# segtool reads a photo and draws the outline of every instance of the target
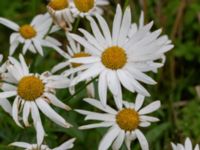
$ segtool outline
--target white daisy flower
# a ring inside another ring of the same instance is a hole
[[[74,143],[75,139],[76,138],[71,139],[67,141],[58,147],[52,149],[48,147],[50,146],[44,145],[39,146],[36,144],[31,144],[23,142],[15,142],[10,144],[10,146],[14,146],[18,147],[23,148],[26,150],[68,150],[73,148],[74,147]]]
[[[82,50],[81,51],[81,46],[71,38],[67,35],[66,34],[68,41],[68,45],[66,46],[68,51],[68,53],[63,53],[62,57],[63,56],[66,60],[66,61],[60,63],[53,67],[52,72],[54,73],[65,68],[67,69],[62,73],[62,74],[67,77],[69,76],[70,80],[71,80],[76,76],[80,74],[84,70],[88,67],[87,65],[85,66],[80,63],[71,63],[68,61],[72,58],[78,58],[91,56],[91,55],[86,49]],[[95,93],[93,82],[86,87],[89,96],[94,97]],[[72,95],[75,94],[75,86],[71,86],[70,88],[69,86],[69,90]],[[89,80],[88,81],[89,83]]]
[[[85,30],[79,30],[84,34],[84,38],[78,35],[74,34],[70,34],[72,38],[89,50],[92,56],[83,58],[74,58],[69,61],[76,63],[81,63],[85,65],[89,65],[88,69],[82,73],[74,79],[73,84],[84,80],[92,77],[99,76],[98,88],[99,92],[100,99],[103,105],[106,105],[107,97],[107,87],[111,91],[114,96],[115,102],[120,109],[122,106],[122,93],[121,84],[127,89],[132,92],[136,92],[142,95],[147,96],[151,95],[148,92],[138,81],[148,84],[157,84],[154,80],[142,72],[145,70],[140,70],[141,66],[145,67],[145,64],[150,61],[153,61],[160,58],[163,54],[173,48],[173,45],[168,43],[168,39],[162,37],[166,36],[159,36],[162,30],[158,30],[151,33],[150,30],[153,24],[153,22],[146,25],[133,34],[131,38],[128,37],[131,25],[131,12],[129,7],[125,10],[125,14],[122,16],[122,10],[119,4],[117,7],[116,13],[113,24],[112,35],[106,22],[101,16],[97,14],[96,17],[99,23],[100,27],[99,28],[97,24],[93,18],[89,17],[88,16],[94,36]],[[150,65],[146,65],[147,68]]]
[[[128,149],[129,150],[131,150],[131,141],[135,140],[136,138],[138,139],[141,146],[142,150],[149,150],[149,146],[147,141],[145,137],[141,131],[140,128],[147,127],[151,125],[151,121],[152,122],[160,121],[157,118],[149,116],[148,114],[155,111],[156,110],[160,107],[160,101],[156,101],[150,104],[143,108],[141,108],[143,104],[144,100],[144,96],[138,95],[135,103],[123,102],[124,107],[122,109],[116,110],[115,110],[109,106],[103,106],[98,100],[90,99],[85,99],[83,100],[104,112],[103,113],[99,113],[90,111],[82,110],[76,110],[77,112],[81,114],[86,115],[85,120],[97,120],[101,122],[87,125],[85,125],[78,128],[82,129],[88,129],[106,127],[110,127],[110,128],[101,141],[98,148],[100,150],[107,150],[112,144],[112,149],[115,150],[119,150],[122,145],[124,141]]]
[[[65,104],[58,99],[55,95],[55,89],[66,88],[69,84],[69,79],[59,76],[52,76],[50,73],[46,72],[40,75],[38,74],[29,73],[28,67],[26,64],[22,55],[19,56],[20,62],[18,62],[14,57],[9,57],[10,64],[7,68],[10,76],[10,81],[2,83],[4,88],[2,93],[0,91],[0,99],[9,98],[15,96],[15,98],[12,107],[12,116],[14,120],[18,126],[23,127],[19,120],[19,116],[22,112],[22,119],[25,125],[26,126],[30,126],[28,119],[30,114],[33,120],[33,123],[37,133],[37,143],[40,145],[42,142],[45,134],[41,120],[39,110],[54,122],[60,126],[67,128],[71,126],[70,124],[65,121],[63,117],[58,114],[51,108],[49,104],[52,104],[56,106],[66,110],[70,110],[70,107]]]
[[[71,0],[70,5],[71,10],[74,16],[74,17],[81,16],[79,17],[91,16],[95,16],[93,15],[98,14],[102,15],[103,13],[103,9],[101,7],[105,6],[109,4],[109,0]]]
[[[10,39],[10,45],[9,54],[12,55],[16,50],[16,49],[19,45],[21,42],[23,45],[23,49],[22,51],[24,55],[28,50],[33,53],[39,52],[38,53],[43,56],[43,51],[42,46],[45,46],[53,48],[60,53],[62,53],[60,49],[57,47],[61,45],[57,40],[47,35],[48,31],[49,31],[52,24],[52,20],[49,14],[41,14],[34,17],[34,18],[30,24],[26,24],[21,26],[18,25],[14,22],[7,19],[3,18],[0,17],[0,24],[2,24],[11,29],[15,31],[15,32],[11,34]]]
[[[10,103],[7,99],[3,98],[4,99],[0,99],[0,105],[4,111],[10,114],[11,116],[12,112],[11,114],[12,111],[12,108]],[[4,84],[1,83],[3,81],[5,76],[6,68],[6,63],[5,63],[1,65],[0,68],[0,79],[2,80],[0,83],[0,90],[1,88],[2,90],[6,88],[4,85]],[[3,59],[3,55],[0,54],[0,63],[1,63]]]
[[[74,21],[75,20],[74,17],[73,17],[69,7],[70,5],[71,0],[50,0],[47,6],[48,11],[52,17],[56,25],[59,25],[62,29],[63,27],[66,31],[68,30],[72,30],[72,25],[71,25]]]
[[[171,143],[172,145],[173,150],[193,150],[192,145],[192,143],[190,139],[188,137],[185,141],[185,144],[184,145],[180,144],[177,144],[177,145],[173,143]],[[195,150],[199,150],[199,145],[197,144],[194,149]]]

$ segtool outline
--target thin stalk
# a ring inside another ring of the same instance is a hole
[[[95,81],[98,77],[98,76],[92,79],[92,80],[88,82],[83,86],[77,90],[77,92],[70,96],[67,100],[68,102],[70,100],[77,95],[82,91],[90,84]]]
[[[75,24],[73,28],[73,32],[75,32],[77,29],[79,25],[80,21],[80,17],[79,16],[76,20]]]

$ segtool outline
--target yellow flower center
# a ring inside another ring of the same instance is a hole
[[[74,54],[75,55],[71,58],[75,58],[88,57],[92,55],[89,54],[84,52],[81,52]],[[82,65],[81,63],[71,63],[73,68],[74,68],[78,67]]]
[[[48,5],[50,7],[55,10],[61,10],[67,8],[68,8],[69,5],[68,0],[51,0]]]
[[[40,79],[34,76],[26,76],[24,77],[20,80],[18,84],[18,88],[17,91],[19,96],[23,99],[29,101],[33,101],[35,100],[43,94],[44,90],[44,85]]]
[[[127,60],[127,56],[124,49],[120,47],[116,46],[115,46],[108,48],[102,53],[101,60],[105,67],[106,67],[113,70],[121,69],[126,64]]]
[[[94,0],[74,0],[74,3],[76,7],[80,12],[84,12],[84,13],[89,11],[90,10],[94,7]]]
[[[35,29],[30,25],[24,25],[20,27],[19,31],[22,37],[24,37],[26,39],[30,39],[36,36],[37,33]]]
[[[139,121],[139,116],[138,111],[137,113],[134,109],[130,109],[126,108],[128,109],[124,109],[119,112],[116,116],[116,121],[120,128],[126,131],[132,131],[138,127],[140,120]]]

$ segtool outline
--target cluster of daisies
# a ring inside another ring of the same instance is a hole
[[[150,94],[143,85],[148,84],[153,85],[157,83],[145,73],[148,72],[155,72],[165,64],[165,53],[172,49],[173,45],[166,35],[161,35],[161,29],[152,32],[153,21],[144,25],[144,15],[142,12],[139,20],[139,24],[132,22],[132,15],[130,7],[127,7],[123,13],[120,5],[117,6],[111,30],[106,20],[102,17],[103,11],[103,7],[109,4],[109,0],[50,0],[47,6],[48,13],[38,15],[29,23],[20,26],[14,22],[4,18],[0,17],[0,23],[14,31],[10,36],[10,40],[9,57],[3,62],[3,56],[0,55],[1,66],[0,67],[0,105],[13,119],[16,124],[22,128],[33,126],[36,132],[36,143],[32,144],[21,142],[14,142],[9,145],[20,147],[29,150],[50,150],[48,146],[43,144],[46,133],[43,127],[40,112],[59,126],[63,128],[69,128],[73,126],[69,123],[50,106],[53,105],[67,111],[71,110],[70,106],[64,103],[56,95],[57,89],[64,89],[68,88],[71,94],[76,94],[76,84],[85,81],[88,97],[83,100],[88,104],[100,110],[96,112],[81,109],[75,109],[76,112],[85,116],[85,120],[93,120],[92,124],[83,125],[78,128],[81,130],[100,128],[109,128],[99,144],[98,150],[108,150],[111,146],[113,150],[119,150],[124,142],[128,150],[131,150],[131,142],[138,139],[142,150],[149,150],[149,146],[147,140],[142,132],[142,128],[148,127],[153,123],[159,121],[159,118],[148,115],[161,107],[160,101],[155,101],[143,107],[145,96],[150,96]],[[56,52],[66,60],[54,66],[50,71],[44,71],[42,74],[30,72],[29,67],[32,64],[27,64],[24,57],[27,51],[44,56],[44,47],[48,47]],[[78,29],[80,35],[76,31],[72,33],[74,22],[81,18],[87,20],[90,25],[92,33],[83,28]],[[51,34],[61,30],[65,32],[68,43],[66,46],[67,52],[61,49],[62,44],[56,39]],[[52,150],[65,150],[73,148],[75,139],[74,137]],[[173,150],[192,150],[191,140],[187,139],[184,146],[180,144],[176,145],[172,143]],[[136,99],[131,102],[123,100],[123,90],[127,90],[136,94]],[[108,99],[108,91],[112,94],[115,107],[110,107]],[[97,81],[99,100],[95,99],[95,85],[90,81]],[[21,44],[22,51],[18,58],[14,58],[13,55]],[[198,144],[194,150],[199,150]],[[93,123],[96,119],[97,123]],[[32,121],[30,122],[30,116]]]

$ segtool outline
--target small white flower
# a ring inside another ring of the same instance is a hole
[[[0,92],[0,99],[9,98],[15,96],[15,98],[12,107],[12,116],[14,120],[18,126],[23,127],[20,122],[19,116],[18,115],[22,113],[22,119],[25,125],[26,126],[30,126],[28,119],[31,114],[32,120],[33,118],[33,123],[37,133],[37,142],[39,146],[42,142],[45,134],[41,120],[39,110],[55,123],[63,127],[67,128],[71,126],[70,124],[65,121],[63,117],[58,114],[51,108],[49,104],[52,104],[63,109],[68,110],[71,108],[65,104],[58,99],[55,95],[55,89],[66,88],[69,84],[69,80],[61,76],[52,76],[50,73],[46,72],[40,75],[38,74],[29,73],[29,69],[25,62],[25,61],[22,55],[19,56],[20,62],[13,57],[9,57],[10,65],[7,67],[8,71],[9,78],[8,82],[3,82],[1,88],[4,92]]]
[[[11,111],[12,113],[12,108],[10,103],[7,99],[3,98],[4,99],[0,99],[0,105],[3,109],[3,110],[11,115],[12,114]],[[0,80],[3,80],[0,82],[0,88],[2,89],[6,88],[3,86],[5,85],[1,83],[4,79],[6,70],[6,63],[5,63],[1,65],[0,68]],[[3,59],[3,55],[0,54],[0,63],[1,63]]]
[[[171,143],[172,145],[173,150],[193,150],[192,143],[190,139],[188,138],[186,138],[185,143],[184,145],[180,144],[177,144],[177,145],[173,143]],[[194,149],[195,150],[199,150],[199,145],[197,144]]]
[[[149,146],[147,141],[140,129],[142,127],[147,127],[151,125],[151,121],[152,122],[160,121],[157,118],[149,116],[148,114],[155,111],[156,110],[160,107],[160,101],[155,101],[143,108],[141,108],[143,104],[144,100],[144,96],[138,95],[136,99],[135,103],[123,102],[124,107],[122,109],[116,110],[115,110],[109,106],[103,106],[98,100],[90,99],[84,99],[84,102],[85,101],[91,105],[103,111],[103,113],[99,113],[90,111],[82,110],[76,110],[77,112],[81,114],[86,115],[85,120],[96,120],[101,122],[99,123],[85,125],[78,128],[83,129],[90,129],[94,128],[111,127],[108,131],[104,136],[99,145],[99,150],[107,150],[112,144],[112,149],[115,150],[119,150],[125,140],[126,147],[127,145],[128,150],[131,150],[130,145],[131,145],[131,141],[135,140],[137,138],[138,139],[141,146],[142,150],[149,150]]]
[[[98,14],[102,15],[103,13],[103,9],[100,7],[105,6],[109,4],[109,0],[80,0],[82,1],[78,0],[71,0],[70,4],[70,8],[74,16],[74,17],[81,16],[79,17],[91,16],[95,16],[93,15]]]
[[[70,4],[69,4],[71,0],[70,1],[66,0],[50,0],[47,6],[48,11],[52,17],[55,23],[55,24],[59,26],[67,31],[67,30],[71,30],[72,29],[72,25],[71,25],[74,21],[75,20],[74,17],[73,17],[69,7]]]
[[[88,65],[88,69],[75,78],[71,83],[76,84],[79,82],[92,77],[99,76],[98,87],[100,99],[103,105],[106,105],[107,101],[107,89],[109,89],[113,95],[115,102],[120,109],[122,106],[122,89],[121,85],[127,89],[132,92],[136,92],[142,95],[147,96],[151,95],[148,92],[138,81],[148,84],[156,84],[156,82],[151,78],[144,73],[146,67],[148,71],[153,70],[148,63],[151,62],[155,69],[163,65],[164,64],[155,62],[162,57],[164,53],[168,51],[173,48],[173,45],[169,43],[168,37],[164,36],[158,36],[162,33],[160,29],[153,32],[149,32],[154,22],[152,22],[140,28],[130,37],[128,36],[131,29],[131,11],[129,7],[125,10],[124,16],[122,13],[122,8],[118,5],[113,23],[112,34],[110,32],[108,25],[104,19],[100,15],[96,15],[99,25],[95,21],[92,17],[88,17],[92,29],[93,35],[85,30],[83,28],[79,31],[83,33],[84,37],[74,34],[70,34],[71,37],[85,47],[93,55],[89,57],[79,58],[74,58],[69,61],[76,63],[81,63],[85,65]]]
[[[36,144],[31,144],[23,142],[15,142],[10,144],[10,146],[14,146],[18,147],[23,148],[26,150],[68,150],[73,148],[74,147],[74,143],[75,139],[76,138],[71,139],[67,141],[58,147],[52,149],[48,147],[50,146],[44,145],[39,146]]]
[[[42,46],[45,46],[50,47],[54,49],[60,53],[62,53],[58,46],[62,45],[55,39],[47,35],[46,35],[50,29],[50,28],[52,24],[52,20],[49,14],[40,14],[33,18],[32,22],[29,24],[27,24],[20,26],[14,22],[7,19],[3,18],[0,17],[0,24],[2,24],[15,31],[15,32],[11,34],[10,39],[10,45],[9,54],[12,55],[16,50],[16,49],[19,45],[21,42],[23,44],[23,48],[22,51],[24,55],[27,51],[28,50],[33,53],[39,52],[38,53],[43,56],[43,51]]]
[[[67,48],[67,53],[63,53],[62,56],[67,60],[65,61],[60,63],[53,67],[52,72],[54,73],[65,68],[66,69],[62,74],[67,77],[69,76],[70,80],[74,79],[74,77],[78,75],[82,72],[87,68],[87,64],[86,66],[81,64],[82,63],[72,63],[68,61],[72,58],[78,58],[91,56],[91,55],[86,49],[82,50],[80,44],[77,43],[71,38],[67,35],[66,34],[68,41],[68,45],[66,46]],[[95,94],[93,82],[86,87],[89,96],[94,97],[94,92]],[[73,94],[75,93],[75,86],[71,86],[70,88],[69,86],[70,93]]]

